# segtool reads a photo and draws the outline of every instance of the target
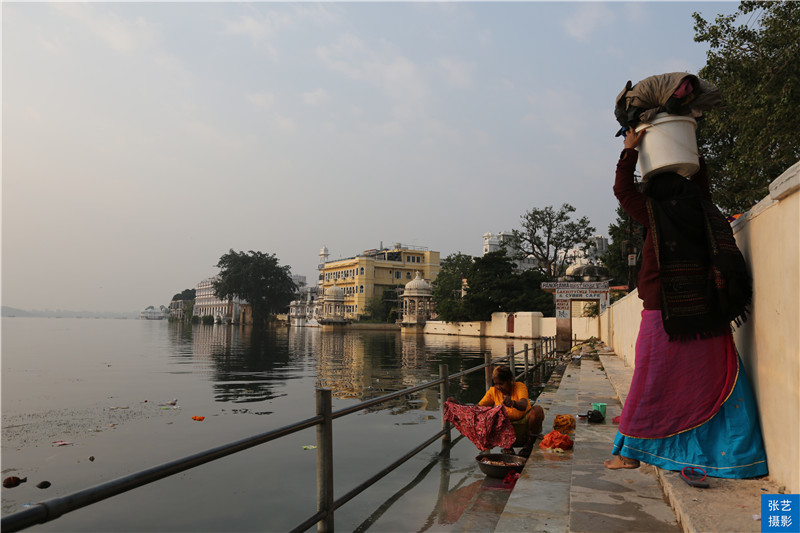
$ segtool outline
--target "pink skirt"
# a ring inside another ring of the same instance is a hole
[[[660,310],[644,310],[635,350],[636,355],[635,368],[630,390],[621,416],[619,431],[622,435],[639,438],[663,438],[694,428],[706,422],[716,414],[733,389],[737,376],[737,355],[731,334],[711,338],[670,342],[668,336],[663,327]]]

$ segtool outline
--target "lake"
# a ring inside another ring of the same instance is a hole
[[[2,476],[28,477],[28,482],[2,492],[2,515],[20,510],[27,504],[61,496],[131,473],[315,416],[315,389],[331,388],[334,411],[392,392],[438,378],[439,364],[447,363],[451,374],[482,363],[486,350],[500,358],[509,346],[522,350],[523,342],[444,336],[408,336],[393,332],[357,331],[331,334],[316,328],[274,328],[255,336],[250,326],[194,325],[145,320],[2,318]],[[317,444],[314,427],[184,472],[72,512],[29,531],[284,531],[292,529],[316,512],[316,451],[305,448]],[[475,465],[476,446],[461,438],[446,460],[437,460],[441,445],[436,442],[335,512],[335,526],[339,531],[449,531],[458,514],[456,493],[485,479]],[[437,387],[334,420],[334,498],[340,497],[433,435],[442,427]],[[465,402],[476,402],[484,392],[483,371],[450,383],[450,394]],[[53,484],[43,491],[34,485],[45,479]],[[175,398],[178,406],[165,405]]]

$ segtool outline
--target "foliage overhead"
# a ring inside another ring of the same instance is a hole
[[[542,209],[534,208],[522,215],[522,230],[512,230],[512,245],[515,249],[515,258],[519,259],[530,256],[536,259],[541,273],[553,278],[563,273],[566,268],[567,257],[566,252],[578,245],[583,245],[587,250],[594,246],[590,240],[596,229],[591,226],[588,218],[584,216],[577,220],[573,220],[570,214],[577,210],[569,204],[565,203],[556,211],[551,205]]]
[[[707,63],[697,74],[718,87],[723,97],[723,104],[706,113],[698,125],[698,145],[708,164],[714,199],[723,211],[731,214],[743,212],[768,195],[768,184],[800,159],[800,40],[800,3],[792,1],[761,2],[757,1],[741,1],[737,13],[730,15],[718,15],[713,23],[705,20],[700,13],[694,13],[695,41],[709,43]]]
[[[291,277],[290,266],[280,266],[275,255],[252,251],[248,253],[231,251],[222,256],[216,266],[221,270],[214,284],[215,295],[222,299],[237,297],[249,303],[252,309],[253,320],[255,324],[265,324],[271,314],[284,310],[295,296],[297,288]]]

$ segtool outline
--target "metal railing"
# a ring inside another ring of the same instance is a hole
[[[440,438],[443,450],[450,444],[450,425],[442,418],[442,429],[407,453],[341,497],[334,500],[333,444],[333,420],[385,402],[439,385],[442,406],[448,395],[448,381],[485,368],[487,390],[492,385],[491,366],[499,362],[506,361],[517,379],[526,377],[538,367],[548,365],[555,360],[555,337],[542,337],[532,351],[526,343],[523,349],[494,359],[487,353],[483,364],[449,375],[447,364],[441,364],[439,379],[379,397],[333,412],[331,389],[316,389],[316,415],[289,425],[159,465],[63,496],[36,503],[25,509],[2,517],[0,528],[3,532],[19,531],[34,525],[54,520],[67,513],[178,473],[279,438],[316,426],[317,456],[317,512],[298,525],[292,532],[304,532],[316,523],[318,532],[333,532],[334,511],[352,499]],[[515,368],[518,355],[523,355],[524,369],[518,375]]]

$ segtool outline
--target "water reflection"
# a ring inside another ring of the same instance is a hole
[[[363,331],[323,332],[318,328],[273,328],[256,332],[249,326],[211,325],[192,325],[180,323],[169,323],[169,337],[172,345],[171,356],[177,364],[191,364],[193,373],[207,374],[209,380],[214,382],[215,400],[221,402],[246,403],[266,401],[286,394],[278,391],[279,385],[284,389],[287,382],[304,377],[314,377],[314,387],[331,389],[335,399],[365,401],[410,387],[438,377],[440,363],[446,363],[451,374],[481,363],[485,352],[499,358],[510,351],[522,350],[525,343],[517,340],[470,337],[403,335],[397,332]],[[439,410],[438,389],[427,389],[377,407],[402,412],[409,409]],[[484,378],[481,372],[450,380],[450,394],[465,401],[475,401],[469,391],[481,388]],[[530,359],[532,364],[534,355],[531,343]],[[523,365],[523,359],[519,357],[516,364]]]

